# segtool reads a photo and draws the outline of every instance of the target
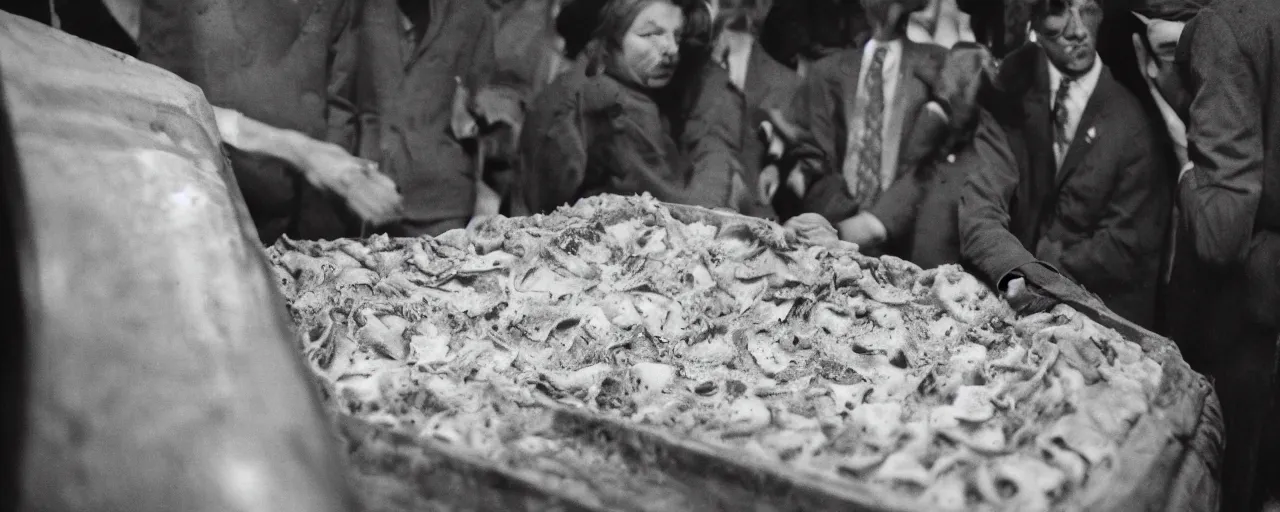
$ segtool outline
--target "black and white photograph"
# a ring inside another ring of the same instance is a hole
[[[1280,512],[1280,0],[9,0],[0,4],[0,430],[0,512]]]

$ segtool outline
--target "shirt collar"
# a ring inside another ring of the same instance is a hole
[[[414,29],[414,25],[413,22],[408,15],[406,15],[402,10],[396,9],[399,15],[400,27],[404,33],[413,33]]]
[[[1085,97],[1090,97],[1098,84],[1103,66],[1100,57],[1095,55],[1094,63],[1090,70],[1075,80],[1072,85],[1077,90],[1085,93]],[[1050,96],[1051,100],[1055,97],[1064,75],[1059,69],[1046,59],[1046,64],[1048,68],[1050,80]]]
[[[864,58],[868,58],[872,57],[879,46],[885,46],[887,50],[886,58],[895,56],[901,53],[903,47],[903,43],[901,38],[883,42],[877,40],[873,38],[869,39],[864,49]]]

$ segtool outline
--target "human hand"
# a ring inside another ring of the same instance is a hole
[[[1024,278],[1018,277],[1008,282],[1005,294],[1006,299],[1017,314],[1024,316],[1051,310],[1056,305],[1057,301],[1040,293],[1035,286],[1027,283]]]
[[[1178,162],[1179,168],[1184,168],[1189,160],[1187,153],[1187,134],[1186,124],[1169,103],[1157,85],[1154,79],[1158,76],[1161,63],[1148,52],[1140,34],[1132,34],[1132,41],[1141,74],[1153,99],[1157,106],[1166,129],[1173,143],[1174,149]]]
[[[352,211],[366,222],[376,225],[387,223],[399,218],[402,199],[393,180],[380,172],[376,163],[350,154],[340,146],[326,142],[312,140],[306,145],[306,150],[298,152],[297,164],[310,183],[318,188],[326,189],[343,198]]]
[[[873,215],[867,212],[862,212],[840,223],[838,229],[841,240],[855,243],[862,247],[870,248],[879,245],[887,238],[887,232],[881,221]]]
[[[780,186],[781,182],[780,174],[776,165],[770,165],[761,171],[758,184],[758,193],[761,200],[766,203],[770,203],[775,195]]]
[[[524,110],[519,93],[512,88],[504,87],[487,86],[479,90],[469,101],[468,112],[485,127],[492,127],[496,125],[504,125],[512,127],[518,127],[522,125]]]
[[[823,216],[813,213],[805,213],[788,220],[784,226],[789,231],[795,233],[798,239],[804,242],[816,245],[821,245],[839,240],[837,231]]]
[[[786,183],[787,188],[793,192],[798,197],[803,198],[807,189],[807,180],[799,165],[797,165],[789,174]]]
[[[456,87],[452,105],[450,123],[450,130],[455,139],[461,141],[476,137],[479,133],[479,124],[470,109],[473,104],[471,92],[462,82],[461,78],[455,77]]]

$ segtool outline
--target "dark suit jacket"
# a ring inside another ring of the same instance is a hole
[[[847,119],[856,101],[859,86],[858,81],[863,47],[844,50],[819,61],[804,79],[792,102],[789,117],[801,132],[793,152],[810,184],[803,199],[803,209],[808,212],[821,214],[834,224],[858,213],[859,207],[850,194],[843,172],[848,132]],[[902,130],[903,149],[921,108],[929,98],[928,78],[933,76],[947,50],[937,45],[916,43],[904,40],[898,92],[903,109]]]
[[[908,161],[901,166],[900,175],[870,211],[885,227],[888,238],[885,244],[885,252],[910,261],[926,269],[961,262],[958,210],[962,187],[970,174],[998,166],[1013,173],[1016,165],[1003,131],[991,115],[982,110],[971,140],[947,155],[939,151],[939,139],[944,138],[949,127],[942,118],[924,108],[916,123],[911,144],[926,144],[922,151],[928,151],[919,161]]]
[[[1018,166],[1016,170],[994,167],[972,174],[962,193],[960,225],[964,258],[993,283],[1000,283],[1013,271],[1031,263],[1044,262],[1096,294],[1118,314],[1147,327],[1154,322],[1154,302],[1172,198],[1168,164],[1160,156],[1153,120],[1147,117],[1139,102],[1104,69],[1060,170],[1054,170],[1047,56],[1037,45],[1029,44],[1015,52],[1002,64],[995,99],[987,104],[1005,129]]]
[[[748,65],[743,95],[745,121],[741,126],[740,153],[746,184],[757,185],[762,168],[766,163],[768,149],[760,137],[759,126],[768,119],[767,112],[771,109],[786,109],[800,84],[800,78],[795,71],[781,64],[769,55],[760,44],[756,42],[752,49]],[[756,187],[752,186],[751,204],[739,205],[738,210],[742,213],[770,218],[775,212],[754,194]],[[790,169],[779,169],[785,172]]]
[[[1247,322],[1274,333],[1280,326],[1280,88],[1280,3],[1267,1],[1220,0],[1200,12],[1186,27],[1178,48],[1178,60],[1193,96],[1188,125],[1188,151],[1195,168],[1184,177],[1178,188],[1182,217],[1173,285],[1181,289],[1183,325],[1172,328],[1177,340],[1205,344],[1212,351],[1223,351],[1225,329]]]
[[[396,0],[365,0],[361,15],[361,68],[358,83],[361,140],[360,156],[380,162],[382,171],[390,176],[400,188],[404,203],[404,225],[397,231],[412,235],[420,234],[418,227],[446,221],[467,221],[474,211],[475,189],[475,159],[451,133],[454,96],[459,78],[474,91],[490,77],[494,64],[492,14],[485,4],[468,0],[441,0],[429,2],[430,16],[425,32],[407,65],[401,56],[401,29],[399,9]]]

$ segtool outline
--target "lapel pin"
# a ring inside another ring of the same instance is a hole
[[[1090,127],[1086,133],[1086,143],[1092,143],[1096,138],[1097,132],[1095,127]]]

